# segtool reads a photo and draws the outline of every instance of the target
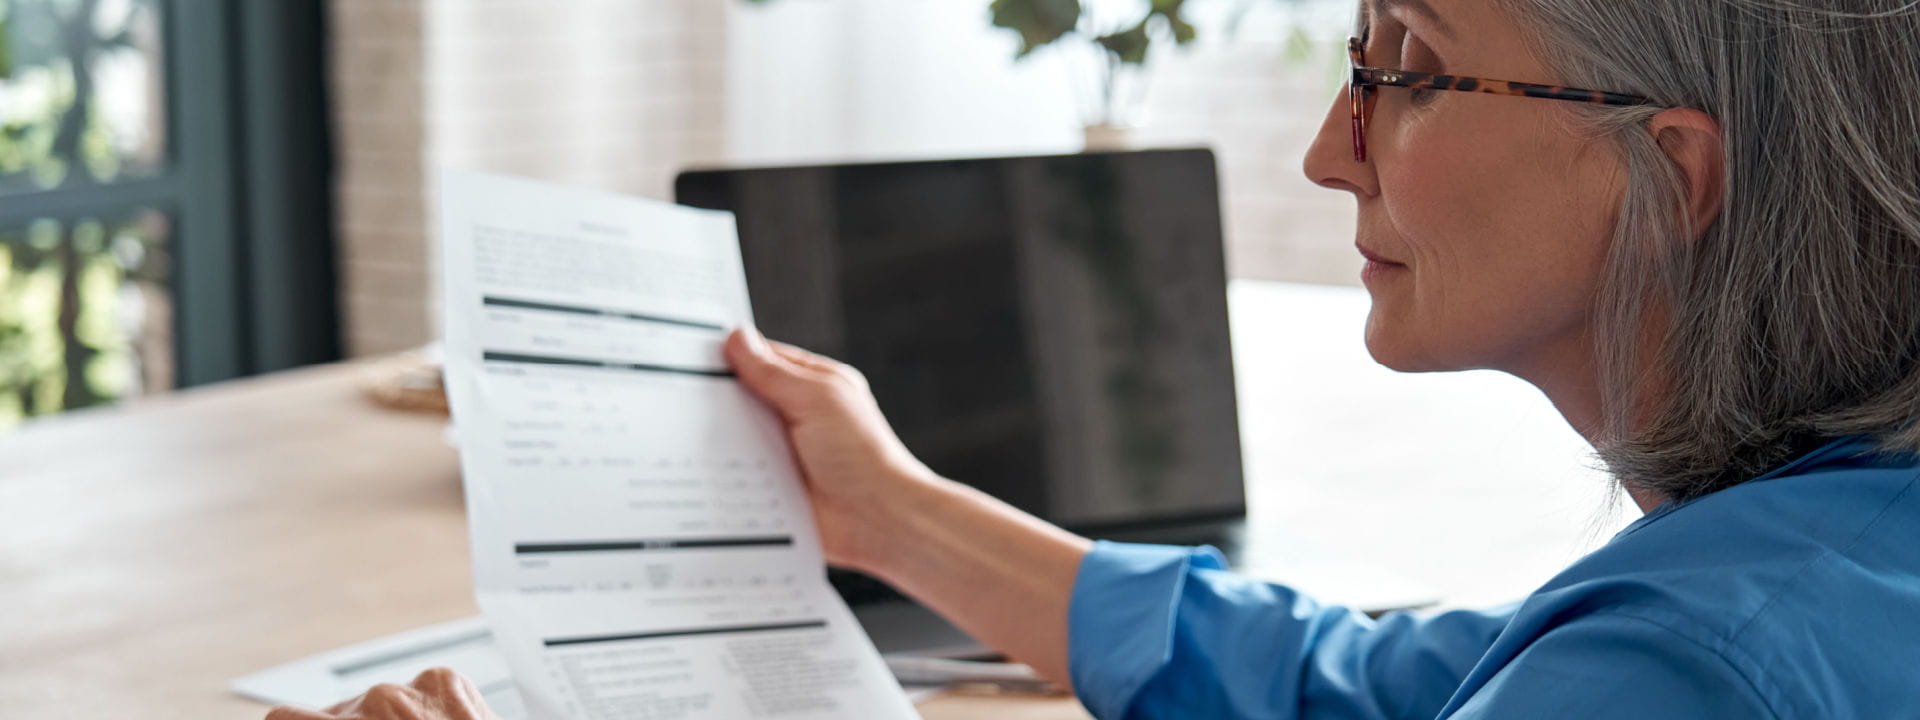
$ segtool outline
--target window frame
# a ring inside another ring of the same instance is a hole
[[[0,196],[0,226],[22,226],[42,218],[64,221],[150,208],[169,217],[168,252],[173,261],[167,284],[174,298],[175,387],[185,387],[340,358],[340,342],[335,283],[332,196],[333,161],[327,118],[324,0],[155,0],[163,22],[161,47],[165,93],[166,159],[154,175],[102,184],[84,178],[52,189]]]

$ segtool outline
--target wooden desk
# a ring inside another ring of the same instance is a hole
[[[38,422],[0,438],[0,707],[8,717],[192,718],[198,720],[259,718],[267,708],[227,693],[226,684],[236,676],[334,647],[475,613],[455,453],[441,441],[442,419],[382,410],[365,403],[355,387],[363,366],[335,365],[252,379],[145,401],[123,409],[88,411]],[[1072,699],[938,697],[920,707],[927,718],[1085,718]]]

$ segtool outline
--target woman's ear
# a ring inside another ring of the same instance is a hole
[[[1689,216],[1696,239],[1719,216],[1724,201],[1726,176],[1723,135],[1717,121],[1702,111],[1682,108],[1665,110],[1648,121],[1649,131],[1680,173],[1686,195]]]

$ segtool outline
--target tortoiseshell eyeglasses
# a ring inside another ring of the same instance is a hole
[[[1365,66],[1364,42],[1359,38],[1349,38],[1348,47],[1351,74],[1348,91],[1352,112],[1353,142],[1356,162],[1365,162],[1367,158],[1366,135],[1372,109],[1368,97],[1379,85],[1432,90],[1444,90],[1530,97],[1609,105],[1654,105],[1653,101],[1639,96],[1539,84],[1461,76],[1420,73]]]

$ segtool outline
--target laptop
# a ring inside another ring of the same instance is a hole
[[[879,405],[906,446],[932,469],[1084,536],[1125,541],[1216,545],[1238,564],[1244,560],[1246,500],[1229,330],[1221,213],[1215,158],[1206,148],[1063,155],[692,170],[679,174],[674,191],[680,204],[735,212],[756,323],[766,334],[847,362],[865,373]],[[964,655],[981,649],[971,638],[873,578],[835,569],[829,576],[882,651]],[[1431,599],[1415,591],[1392,593],[1375,611]]]

